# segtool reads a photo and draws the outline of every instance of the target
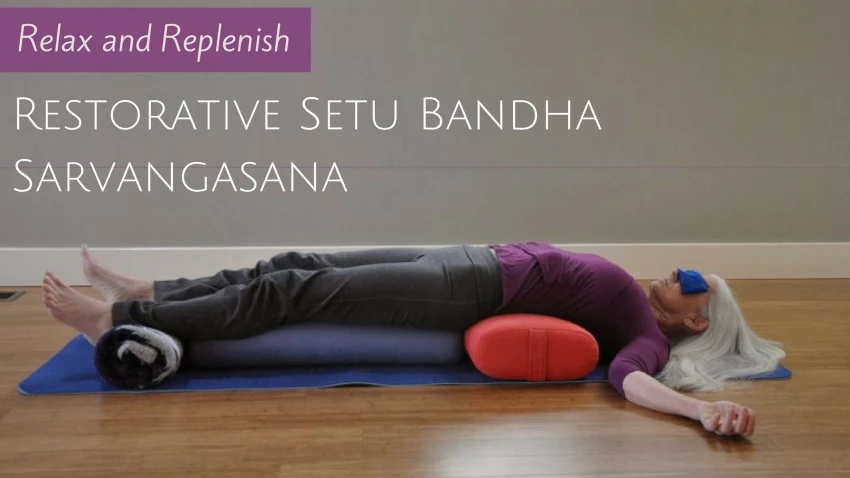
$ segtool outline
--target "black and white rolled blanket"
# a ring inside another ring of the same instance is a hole
[[[133,325],[121,325],[112,329],[98,340],[95,346],[95,366],[101,377],[109,384],[123,389],[140,390],[155,388],[172,376],[179,370],[183,356],[184,346],[178,339],[158,330],[143,326]]]

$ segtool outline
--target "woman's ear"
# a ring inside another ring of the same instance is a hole
[[[693,332],[698,333],[703,331],[708,328],[710,322],[708,318],[698,315],[686,317],[684,321],[685,327]]]

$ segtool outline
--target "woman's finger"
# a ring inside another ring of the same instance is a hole
[[[710,421],[710,431],[714,432],[717,431],[720,425],[722,416],[719,412],[713,415]]]
[[[739,435],[743,434],[746,430],[748,425],[749,419],[749,415],[748,411],[745,407],[741,407],[737,415],[737,419],[735,424],[734,431],[735,434]]]
[[[754,433],[756,425],[756,417],[754,411],[748,408],[749,416],[747,428],[744,435],[746,436],[750,436]]]
[[[734,408],[731,408],[725,412],[722,420],[722,424],[720,430],[722,434],[727,435],[731,434],[733,430],[734,422],[736,416]]]

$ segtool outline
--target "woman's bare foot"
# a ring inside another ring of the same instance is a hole
[[[152,282],[139,280],[120,275],[104,266],[95,258],[91,255],[86,245],[82,245],[81,253],[83,258],[83,268],[85,276],[95,289],[110,303],[134,300],[154,300],[154,286]]]
[[[112,328],[111,304],[91,298],[69,287],[48,271],[43,278],[42,288],[44,303],[55,319],[73,328],[84,335],[93,345],[107,332]]]

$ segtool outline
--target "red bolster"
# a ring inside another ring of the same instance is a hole
[[[476,368],[487,376],[497,379],[536,381],[553,381],[578,380],[590,374],[596,367],[599,357],[599,349],[595,338],[586,330],[571,322],[553,317],[531,314],[510,314],[490,318],[480,322],[469,329],[465,335],[465,346]]]

